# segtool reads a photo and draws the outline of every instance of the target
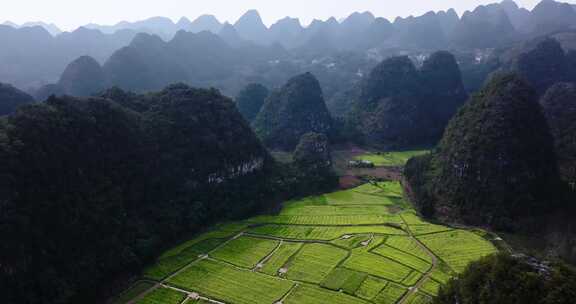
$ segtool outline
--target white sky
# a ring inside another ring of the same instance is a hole
[[[346,17],[352,12],[369,10],[377,16],[385,17],[391,20],[398,16],[420,15],[431,10],[444,10],[450,8],[454,8],[460,13],[481,4],[489,4],[500,0],[0,0],[2,11],[0,18],[0,23],[8,20],[19,24],[29,21],[42,21],[55,23],[64,30],[72,30],[82,25],[93,22],[100,24],[114,24],[122,20],[135,21],[154,16],[165,16],[177,21],[182,15],[192,19],[203,14],[212,14],[222,21],[235,22],[247,9],[258,9],[267,25],[285,16],[298,17],[304,24],[308,24],[313,18],[325,19],[331,16],[338,18]],[[519,5],[530,9],[537,4],[540,0],[516,0]],[[562,2],[576,3],[576,0],[566,0]]]

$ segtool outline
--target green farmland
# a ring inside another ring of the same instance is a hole
[[[430,151],[424,150],[416,150],[414,151],[388,152],[368,153],[355,157],[356,160],[360,160],[372,162],[376,166],[403,166],[410,158],[428,153]]]
[[[170,250],[158,258],[157,262],[146,269],[141,280],[119,296],[115,303],[147,303],[170,304],[214,303],[237,304],[385,304],[428,303],[436,296],[441,285],[460,272],[471,262],[497,251],[494,246],[477,233],[429,223],[421,219],[403,198],[402,190],[398,182],[384,182],[377,184],[366,184],[353,189],[287,202],[279,215],[255,217],[244,221],[219,225],[212,230]]]

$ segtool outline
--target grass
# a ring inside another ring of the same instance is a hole
[[[245,236],[243,236],[230,241],[210,254],[211,257],[228,262],[237,266],[248,268],[253,268],[264,258],[269,254],[279,245],[279,241],[263,239]]]
[[[363,282],[359,288],[357,289],[355,294],[359,297],[367,300],[371,300],[377,296],[386,286],[388,282],[382,279],[372,276],[368,276]]]
[[[315,286],[304,284],[297,287],[286,299],[283,303],[286,304],[368,304],[368,302],[358,298],[342,293],[332,291]]]
[[[179,304],[183,301],[186,296],[185,294],[172,289],[166,288],[157,288],[147,294],[141,299],[136,302],[136,304]]]
[[[373,303],[380,304],[394,304],[398,302],[407,291],[407,289],[399,285],[390,283],[373,299]]]
[[[154,286],[154,284],[150,282],[144,281],[139,281],[134,284],[127,290],[120,294],[112,303],[115,304],[124,304],[135,298],[141,294]]]
[[[152,266],[148,267],[144,270],[144,277],[160,281],[183,267],[193,261],[197,259],[199,255],[205,254],[209,252],[226,241],[225,239],[204,239],[191,244],[187,247],[179,248],[179,252],[173,251],[171,254],[165,255],[158,260]]]
[[[366,194],[355,191],[352,188],[351,190],[347,190],[330,193],[324,195],[328,204],[339,205],[394,205],[396,202],[391,197],[382,195],[378,195]]]
[[[321,284],[321,286],[332,290],[339,291],[341,290],[346,293],[353,295],[356,291],[362,284],[367,277],[367,274],[358,272],[343,268],[336,268],[327,276]]]
[[[416,285],[422,276],[422,273],[421,273],[417,271],[412,271],[402,282],[403,285],[406,286],[412,286]]]
[[[274,303],[282,298],[293,286],[292,282],[250,271],[241,269],[212,260],[202,260],[185,269],[167,282],[186,290],[193,291],[224,302],[239,304],[267,304]]]
[[[358,271],[363,272],[391,281],[400,283],[413,270],[408,267],[400,264],[394,261],[372,253],[355,251],[341,266]]]
[[[421,236],[417,238],[422,242],[456,272],[460,273],[464,271],[468,264],[481,258],[497,252],[497,249],[490,243],[478,235],[472,232],[463,230],[455,230],[451,231]]]
[[[437,294],[441,284],[446,283],[472,261],[496,251],[495,247],[483,238],[483,231],[459,230],[427,222],[419,217],[415,211],[404,199],[401,185],[397,182],[383,182],[376,184],[366,184],[353,189],[291,201],[285,204],[283,210],[276,216],[260,216],[244,221],[218,224],[212,230],[167,251],[151,266],[145,269],[144,276],[181,289],[198,293],[204,297],[230,304],[271,304],[282,300],[284,304],[394,304],[430,270],[432,258],[423,247],[424,245],[438,257],[438,264],[416,294],[410,296],[407,303],[420,304],[428,303]],[[176,291],[163,288],[151,292],[141,299],[144,304],[171,304],[183,295]],[[114,304],[126,303],[153,287],[153,282],[140,281],[122,294]],[[199,304],[208,302],[189,300],[185,304]],[[415,236],[410,236],[407,229]],[[177,274],[165,279],[180,270]]]
[[[440,288],[441,284],[437,282],[432,279],[428,278],[421,287],[421,290],[432,296],[437,296]]]
[[[386,239],[385,245],[395,248],[404,252],[412,255],[430,263],[432,263],[432,257],[425,252],[418,244],[413,238],[406,236],[391,236]]]
[[[305,244],[302,248],[289,262],[287,265],[288,270],[287,274],[287,278],[291,280],[301,281],[311,283],[321,283],[327,275],[343,260],[347,257],[348,253],[347,251],[331,245],[321,244]]]
[[[274,275],[278,274],[279,269],[283,267],[290,258],[302,247],[303,243],[283,242],[280,246],[269,259],[265,262],[263,268],[259,271],[270,275]]]
[[[389,226],[384,225],[380,226],[317,226],[295,225],[265,225],[248,230],[251,234],[271,236],[285,239],[298,240],[321,240],[326,241],[338,239],[345,235],[364,234],[371,233],[389,235],[403,235],[406,233],[399,229]]]
[[[380,225],[390,223],[401,223],[401,219],[397,215],[377,214],[370,215],[340,215],[336,216],[332,215],[291,215],[269,216],[261,216],[250,220],[255,223],[283,224],[288,225],[305,225],[328,226],[364,225]]]
[[[409,296],[406,302],[408,304],[428,304],[432,302],[431,298],[422,294],[423,293],[413,293],[413,294]]]
[[[372,252],[382,256],[393,260],[398,262],[411,268],[419,271],[423,273],[428,271],[432,266],[429,262],[389,246],[385,245],[381,245],[373,250]]]
[[[372,162],[376,166],[401,166],[405,165],[410,158],[428,153],[428,150],[417,150],[413,151],[389,152],[369,153],[365,154],[355,157],[356,160],[363,160]]]

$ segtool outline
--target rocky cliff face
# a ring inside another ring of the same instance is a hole
[[[268,98],[253,124],[255,131],[267,146],[274,149],[292,150],[298,143],[302,135],[310,132],[314,132],[328,134],[332,133],[332,119],[327,109],[318,80],[311,73],[307,73],[295,77],[289,80],[287,84],[279,90],[272,92]]]

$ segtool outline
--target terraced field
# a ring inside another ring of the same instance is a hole
[[[141,280],[130,289],[121,294],[114,303],[161,304],[223,303],[228,304],[364,304],[429,303],[442,284],[461,271],[471,262],[496,251],[495,247],[479,233],[429,223],[421,219],[403,198],[399,182],[384,182],[376,184],[366,184],[356,188],[286,203],[282,212],[276,216],[260,216],[245,221],[216,226],[213,230],[178,246],[159,257],[157,262],[146,269]]]
[[[410,158],[428,153],[428,150],[416,150],[412,151],[392,152],[367,153],[354,158],[357,160],[361,160],[368,161],[372,162],[375,166],[401,166],[407,162]]]

